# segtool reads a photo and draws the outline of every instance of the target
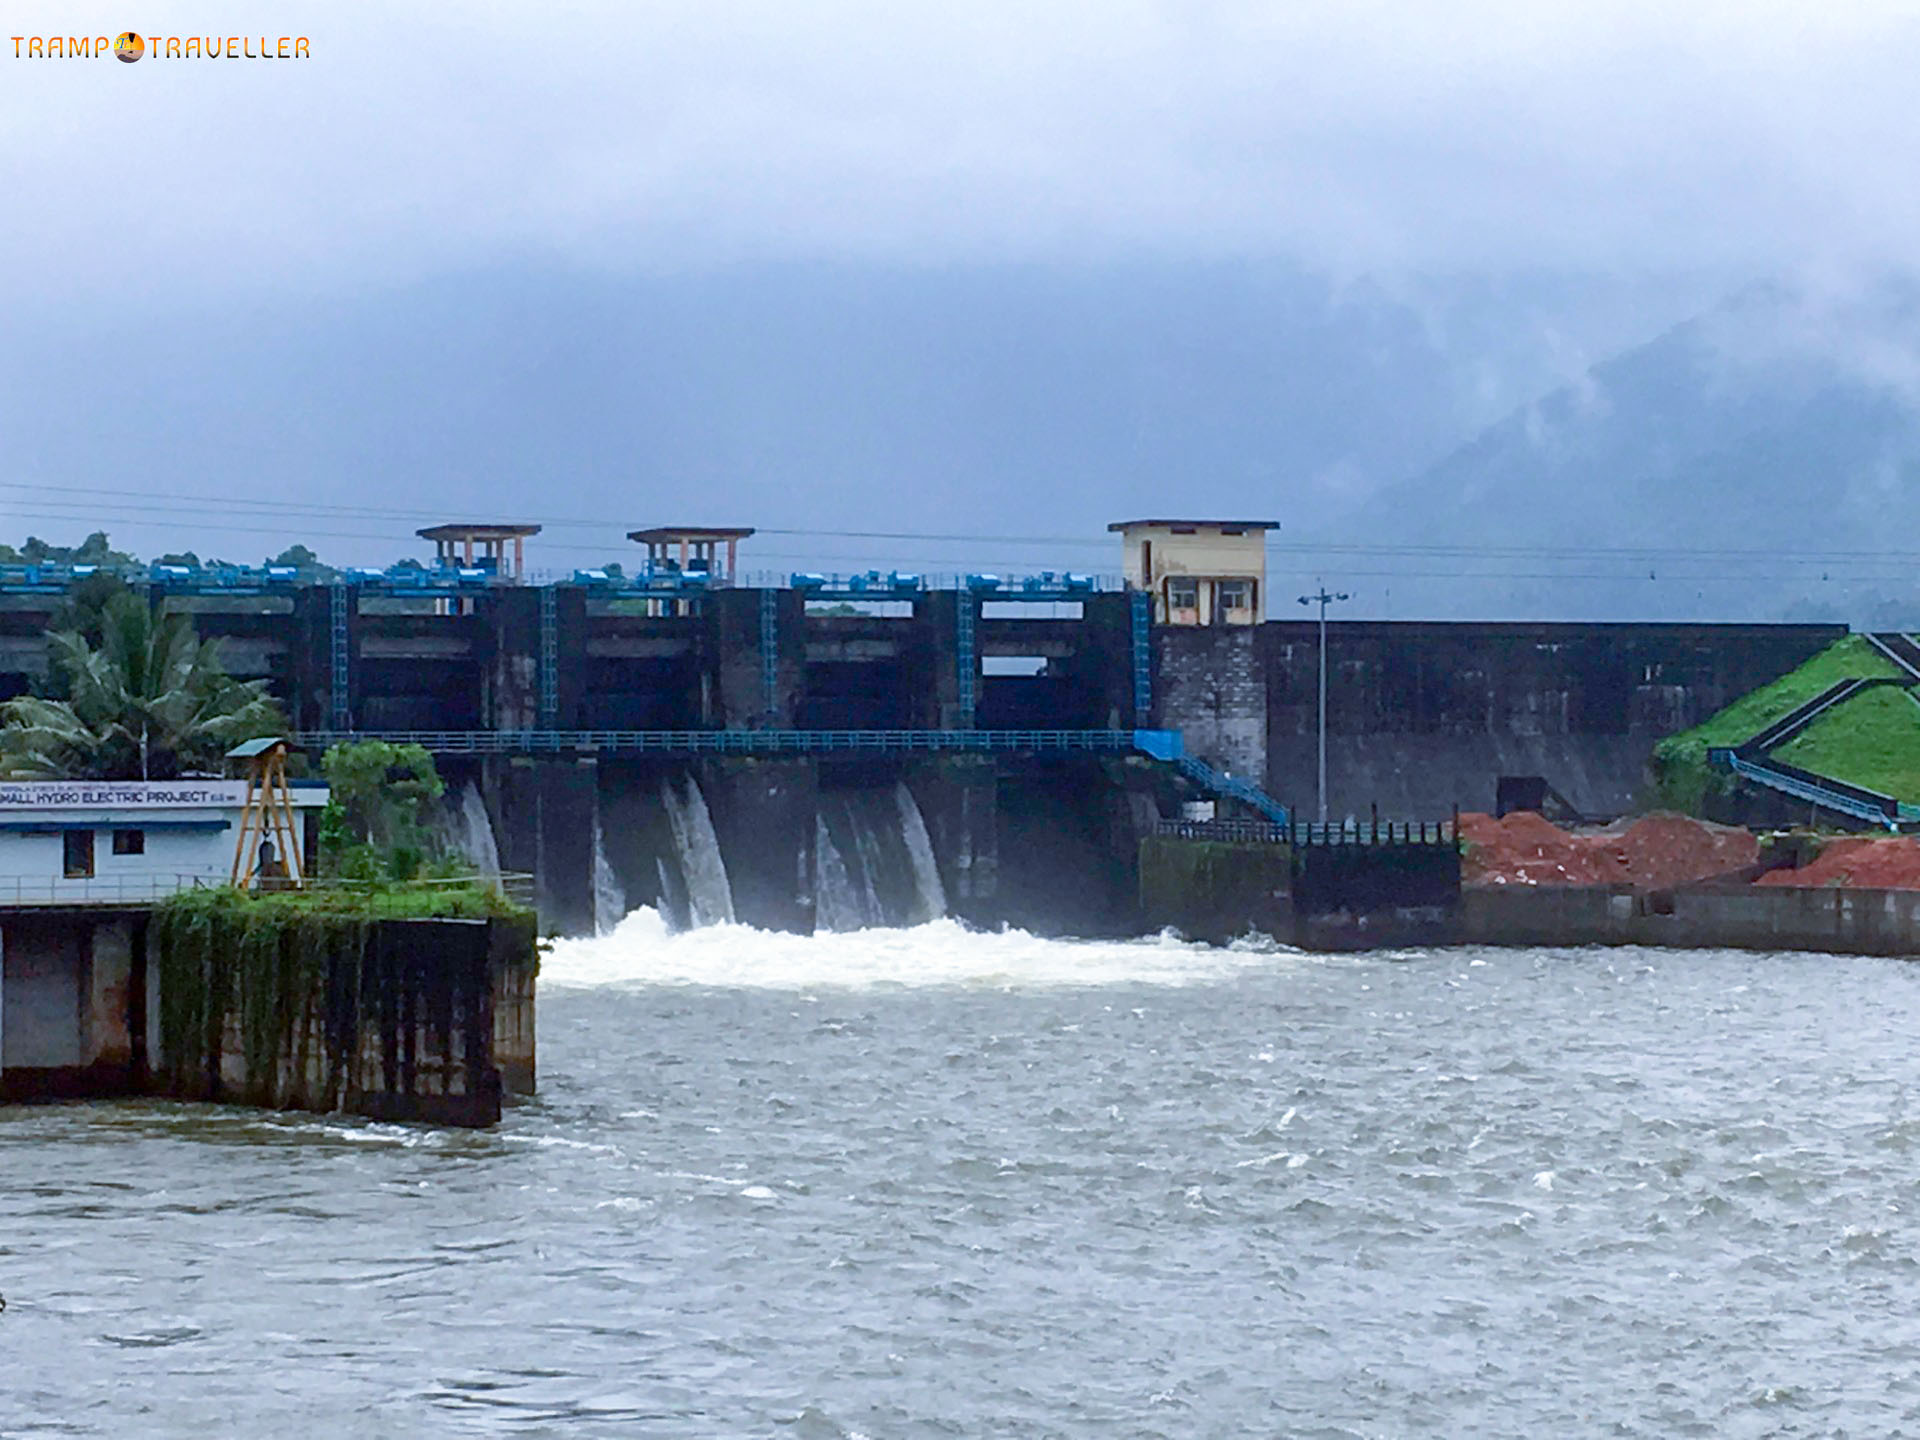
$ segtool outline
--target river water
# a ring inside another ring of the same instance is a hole
[[[1081,944],[965,932],[951,924],[800,939],[722,927],[671,937],[644,911],[607,936],[560,946],[541,982],[542,1096],[484,1135],[150,1103],[0,1110],[0,1435],[434,1435],[891,1436],[1874,1435],[1920,1431],[1920,970],[1894,961],[1698,952],[1496,951],[1324,957],[1171,943]]]

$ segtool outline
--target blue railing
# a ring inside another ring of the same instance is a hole
[[[1832,812],[1895,829],[1902,818],[1902,807],[1893,797],[1828,779],[1775,761],[1745,757],[1732,749],[1715,748],[1708,753],[1711,761],[1748,780]]]
[[[438,755],[468,755],[566,753],[735,754],[745,755],[902,754],[937,752],[1142,754],[1171,765],[1207,794],[1245,804],[1278,826],[1289,823],[1288,809],[1257,787],[1185,753],[1182,733],[1168,730],[759,730],[540,730],[460,731],[404,730],[304,732],[294,738],[302,747],[318,750],[336,744],[373,740],[396,744],[416,744]]]
[[[295,739],[308,749],[365,740],[418,745],[439,754],[515,754],[587,751],[626,753],[737,754],[904,753],[940,751],[1128,753],[1136,749],[1136,731],[1081,730],[758,730],[411,731],[407,730],[305,732]]]
[[[1248,782],[1215,770],[1205,762],[1190,756],[1181,756],[1175,763],[1180,772],[1201,788],[1218,797],[1236,800],[1258,811],[1274,825],[1285,826],[1289,821],[1289,813],[1285,807],[1263,791]]]
[[[871,571],[854,574],[759,574],[728,580],[703,570],[638,567],[629,572],[588,569],[515,577],[503,574],[493,564],[424,566],[354,567],[320,571],[287,566],[87,565],[45,563],[0,565],[0,593],[61,594],[77,582],[102,573],[181,594],[260,595],[334,583],[396,598],[434,598],[527,584],[576,586],[612,596],[693,598],[720,587],[791,589],[819,598],[866,600],[910,599],[930,591],[958,591],[995,601],[1073,601],[1125,588],[1117,576],[1049,571],[1006,577],[984,574],[925,575],[901,571]]]

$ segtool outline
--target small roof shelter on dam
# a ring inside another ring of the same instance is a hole
[[[415,531],[419,537],[433,541],[436,547],[436,564],[443,567],[477,568],[491,571],[502,579],[519,579],[525,576],[524,539],[540,533],[542,526],[535,524],[493,524],[460,522],[423,528]]]
[[[1275,520],[1140,519],[1111,523],[1108,530],[1122,534],[1126,587],[1152,595],[1154,622],[1172,626],[1257,625],[1264,615],[1266,600],[1266,531],[1279,528]]]
[[[669,526],[650,527],[629,532],[627,538],[646,547],[650,571],[657,573],[676,573],[702,577],[713,585],[731,585],[736,575],[738,542],[755,534],[753,527]]]

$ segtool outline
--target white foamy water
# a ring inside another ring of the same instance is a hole
[[[594,869],[593,882],[595,931],[602,934],[610,932],[628,912],[624,890],[606,852],[604,830],[601,818],[596,811],[593,830]]]
[[[482,876],[497,877],[501,870],[498,848],[482,797],[477,786],[470,782],[462,788],[459,805],[445,818],[446,835],[453,849],[467,859]]]
[[[930,838],[922,813],[906,784],[900,781],[896,786],[895,801],[900,812],[902,834],[914,875],[920,912],[915,918],[928,922],[946,915],[947,902]]]
[[[815,918],[819,930],[835,932],[854,932],[878,922],[878,901],[869,888],[864,894],[855,889],[845,860],[834,841],[823,816],[816,813],[815,868]]]
[[[687,890],[691,924],[697,927],[729,923],[735,918],[731,887],[705,797],[697,782],[690,775],[685,781],[684,799],[671,779],[662,783],[662,794]]]
[[[644,912],[607,937],[559,945],[541,982],[538,1093],[488,1134],[157,1101],[0,1108],[0,1433],[94,1440],[203,1440],[209,1436],[951,1437],[1480,1436],[1920,1436],[1920,1394],[1907,1375],[1920,1303],[1920,1119],[1914,1107],[1920,966],[1890,959],[1637,951],[1409,952],[1331,957],[969,933],[950,923],[800,939],[727,925],[676,936]]]
[[[1295,953],[1256,943],[1224,949],[1192,944],[1167,936],[1134,941],[1074,941],[1043,938],[1023,931],[978,932],[947,919],[907,928],[869,928],[846,933],[786,934],[737,925],[716,925],[675,933],[655,910],[643,907],[603,936],[557,939],[543,958],[539,981],[543,988],[694,986],[806,990],[815,988],[924,987],[1058,988],[1132,984],[1181,985],[1214,981],[1250,969],[1295,961]]]

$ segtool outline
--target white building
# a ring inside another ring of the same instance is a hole
[[[1122,534],[1127,588],[1151,594],[1155,623],[1174,626],[1255,625],[1263,618],[1266,604],[1266,531],[1278,528],[1277,522],[1262,520],[1227,521],[1209,520],[1146,519],[1112,523],[1108,529]]]
[[[154,899],[195,884],[226,884],[231,874],[248,790],[246,781],[198,779],[162,782],[115,781],[0,782],[0,907],[18,905],[110,904]],[[302,857],[311,853],[319,810],[329,799],[325,784],[293,784],[290,798],[301,823]]]

